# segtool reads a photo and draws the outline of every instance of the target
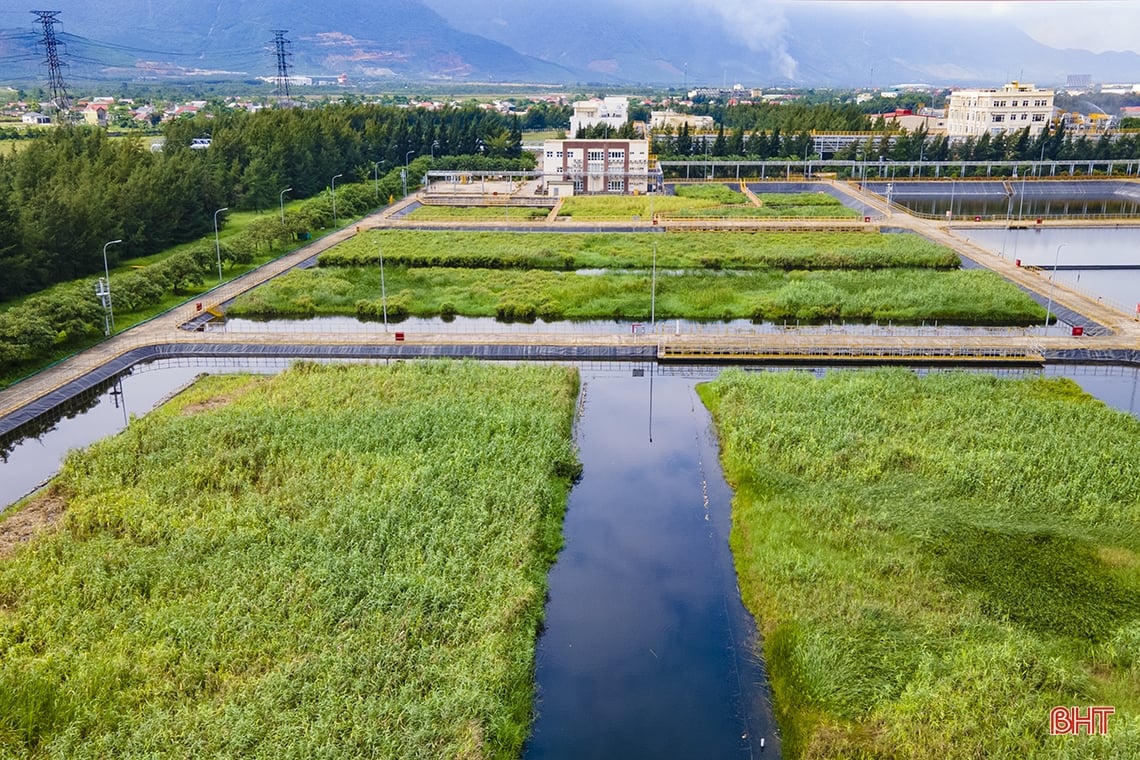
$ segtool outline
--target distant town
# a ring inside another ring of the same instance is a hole
[[[477,102],[484,108],[524,119],[524,129],[562,129],[572,136],[582,128],[602,124],[617,128],[630,121],[643,135],[686,127],[693,132],[715,131],[719,122],[708,112],[716,107],[759,105],[824,104],[855,106],[880,127],[958,138],[1016,132],[1028,126],[1030,135],[1038,134],[1046,125],[1062,125],[1070,133],[1101,133],[1140,128],[1140,83],[1093,83],[1088,75],[1071,75],[1063,87],[1042,87],[1016,80],[989,88],[958,88],[904,83],[886,89],[748,88],[741,85],[622,94],[547,92],[519,85],[517,94],[454,96],[418,96],[401,93],[364,94],[353,91],[347,75],[335,76],[290,76],[286,84],[265,76],[264,81],[277,84],[275,92],[252,95],[216,95],[187,98],[93,94],[67,101],[62,110],[47,91],[33,92],[0,87],[0,128],[45,126],[61,121],[103,127],[113,130],[154,129],[173,119],[233,111],[253,112],[270,107],[315,107],[335,103],[373,103],[432,111]],[[487,91],[511,91],[511,84],[485,87]],[[537,108],[544,118],[526,119]],[[22,136],[22,132],[2,135],[11,138]]]

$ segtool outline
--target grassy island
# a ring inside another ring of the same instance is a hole
[[[544,602],[547,571],[558,549],[567,489],[580,467],[570,438],[577,386],[576,373],[564,367],[496,367],[471,363],[431,362],[382,367],[298,365],[276,377],[208,377],[123,432],[70,457],[45,498],[63,513],[53,527],[0,559],[0,757],[273,757],[497,758],[517,756],[530,726],[534,645]]]
[[[699,389],[717,424],[725,473],[735,489],[732,544],[743,595],[760,626],[787,758],[1055,758],[1134,757],[1140,754],[1140,472],[1140,421],[1104,406],[1067,380],[939,373],[921,377],[902,369],[831,373],[819,379],[801,372],[748,375],[736,370]],[[1109,736],[1049,736],[1051,707],[1113,705]]]
[[[233,316],[294,317],[337,314],[377,320],[383,314],[379,263],[383,255],[388,318],[446,316],[494,317],[507,321],[613,319],[646,320],[650,315],[652,269],[656,252],[656,317],[712,321],[738,319],[794,323],[840,321],[1022,326],[1043,322],[1045,310],[1013,285],[988,270],[960,270],[954,252],[913,235],[866,233],[744,233],[608,234],[417,232],[364,234],[321,255],[319,268],[291,272],[239,297],[228,312]]]

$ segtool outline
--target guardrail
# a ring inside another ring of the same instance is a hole
[[[662,341],[658,347],[658,361],[800,361],[846,363],[871,362],[930,363],[994,363],[1041,364],[1045,361],[1043,348],[1039,345],[1018,343],[987,345],[929,345],[854,343],[843,345],[831,345],[780,343],[700,344]]]

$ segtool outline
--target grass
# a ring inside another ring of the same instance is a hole
[[[559,367],[494,367],[472,363],[433,362],[385,367],[299,365],[277,377],[210,377],[118,435],[70,457],[51,490],[67,507],[60,526],[0,562],[0,755],[7,757],[144,757],[171,753],[221,757],[517,757],[530,724],[535,633],[543,611],[547,570],[557,551],[567,489],[579,466],[569,438],[577,384],[574,371]]]
[[[745,195],[733,189],[740,183],[728,182],[723,184],[679,185],[675,196],[573,196],[566,199],[559,213],[578,221],[625,221],[635,218],[648,219],[653,215],[667,217],[843,218],[853,218],[859,216],[857,212],[844,206],[838,199],[824,193],[809,193],[787,194],[769,193],[761,194],[761,206],[752,206]]]
[[[656,280],[656,316],[662,319],[787,321],[824,322],[831,320],[901,322],[939,321],[960,324],[1026,325],[1044,320],[1044,309],[994,273],[979,270],[943,272],[913,270],[786,272],[769,270],[738,273],[694,272],[659,275]],[[395,320],[406,316],[491,316],[507,321],[613,319],[647,319],[650,315],[651,274],[646,272],[589,275],[547,271],[385,267],[388,317]],[[382,311],[379,267],[349,268],[295,270],[239,297],[227,311],[231,316],[288,317],[340,314],[378,320]]]
[[[1140,754],[1140,502],[1140,472],[1134,454],[1140,444],[1140,422],[1091,398],[1070,381],[937,372],[922,378],[902,369],[831,373],[819,379],[797,372],[749,375],[734,370],[699,389],[717,423],[725,472],[734,489],[732,546],[743,595],[760,626],[787,758],[1038,758],[1131,757]],[[1049,737],[1049,709],[1057,705],[1113,705],[1108,737]]]
[[[0,388],[6,387],[30,375],[97,344],[104,340],[103,335],[85,335],[71,338],[29,361],[4,365],[0,375]],[[115,307],[114,314],[115,323],[114,332],[120,333],[182,304],[195,300],[218,284],[208,272],[202,286],[189,288],[184,292],[167,291],[158,302],[144,308],[131,310]],[[116,276],[162,261],[179,252],[199,248],[206,243],[213,245],[213,233],[197,240],[177,245],[149,255],[125,260],[110,270],[113,294]],[[228,282],[309,243],[309,241],[298,241],[293,245],[277,250],[259,249],[249,264],[227,264],[223,272],[223,281]],[[233,212],[226,217],[225,226],[219,229],[219,239],[223,241],[241,234],[255,220],[263,217],[266,212]],[[97,276],[56,284],[36,293],[15,298],[0,304],[0,316],[9,309],[20,305],[28,299],[42,294],[50,297],[69,289],[77,282],[89,282],[85,290],[91,293]],[[298,207],[305,201],[294,201]]]
[[[915,235],[862,232],[671,233],[667,235],[647,233],[599,234],[442,231],[381,231],[359,235],[320,255],[321,267],[378,265],[381,252],[386,265],[545,269],[551,270],[651,268],[655,249],[657,266],[663,269],[840,269],[909,268],[958,269],[960,262],[954,251]]]
[[[538,207],[516,207],[476,206],[425,206],[418,208],[407,217],[419,221],[540,221],[546,220],[551,209]]]

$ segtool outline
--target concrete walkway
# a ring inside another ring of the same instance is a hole
[[[1020,267],[957,236],[945,224],[900,213],[890,213],[881,199],[835,181],[835,188],[890,216],[891,226],[910,230],[961,253],[1015,283],[1043,296],[1050,292],[1054,303],[1084,315],[1110,329],[1114,334],[1094,337],[997,335],[980,340],[967,336],[864,335],[856,333],[833,336],[798,333],[702,334],[672,335],[662,328],[657,334],[599,335],[560,333],[413,334],[405,332],[405,341],[443,346],[450,345],[654,346],[659,351],[755,352],[758,356],[803,351],[822,357],[833,351],[849,355],[853,349],[867,353],[917,351],[945,352],[954,346],[1029,354],[1077,350],[1098,351],[1140,351],[1140,324],[1134,314],[1127,314],[1058,282],[1051,286],[1045,273]],[[395,339],[384,334],[338,333],[228,334],[224,332],[189,332],[178,327],[199,313],[193,302],[128,330],[0,392],[0,418],[135,348],[152,345],[206,343],[341,345],[368,344]],[[414,195],[197,297],[205,309],[216,307],[367,229],[388,227],[415,228],[414,223],[393,224],[391,218],[417,199]],[[756,230],[788,228],[789,219],[751,224]],[[653,229],[650,220],[643,220],[636,228]],[[543,227],[548,224],[541,221],[518,226]],[[560,226],[552,223],[548,227],[555,232]]]

